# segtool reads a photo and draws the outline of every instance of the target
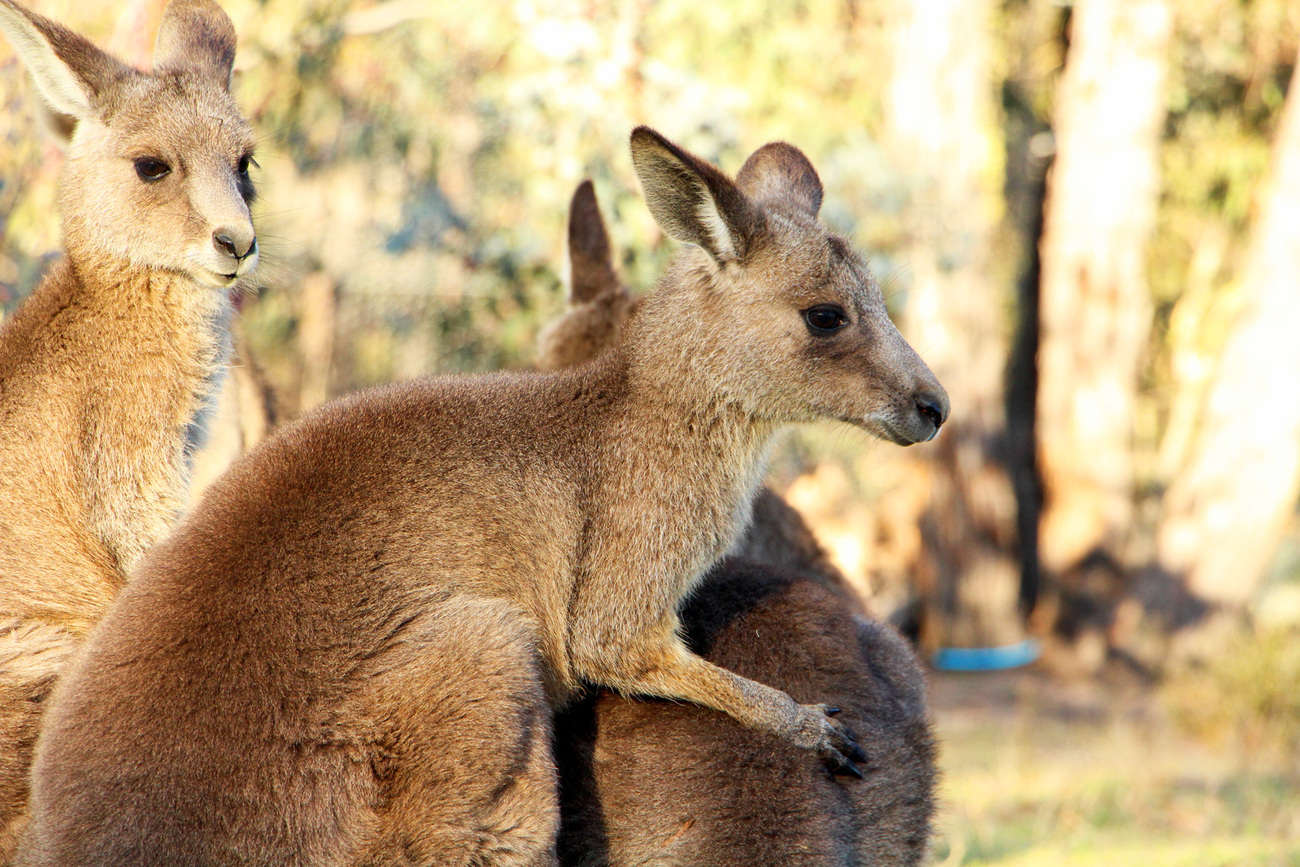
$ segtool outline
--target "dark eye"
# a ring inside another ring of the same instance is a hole
[[[159,181],[167,175],[172,174],[172,167],[156,157],[148,156],[143,156],[135,161],[135,174],[140,175],[140,181],[152,182]]]
[[[842,307],[832,304],[819,304],[804,311],[804,318],[808,326],[813,333],[823,335],[834,333],[839,330],[848,323],[848,319]]]
[[[237,170],[240,175],[247,175],[250,166],[256,166],[258,165],[251,155],[246,155],[241,157],[237,165]]]
[[[171,168],[167,163],[159,159],[150,157],[142,157],[134,160],[134,167],[141,180],[148,182],[156,182],[170,174]]]

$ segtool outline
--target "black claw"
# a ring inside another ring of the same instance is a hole
[[[856,743],[850,743],[851,749],[848,754],[851,759],[856,762],[866,762],[868,757],[864,750]]]
[[[865,779],[865,775],[852,761],[842,760],[833,769],[833,773],[839,775],[851,775],[859,779]]]
[[[828,716],[835,716],[841,712],[841,708],[837,707],[827,707],[824,712]]]

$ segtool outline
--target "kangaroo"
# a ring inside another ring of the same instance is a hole
[[[68,659],[108,606],[145,551],[168,532],[185,502],[187,441],[220,369],[230,288],[254,268],[259,254],[248,207],[254,192],[248,174],[254,138],[228,93],[235,42],[233,28],[222,10],[206,0],[174,0],[166,10],[157,39],[154,71],[139,72],[74,33],[8,0],[0,0],[0,22],[61,130],[70,131],[59,196],[65,253],[0,331],[0,856],[13,844],[26,798],[28,768],[43,700]]]
[[[819,755],[832,769],[846,769],[863,753],[823,704],[809,705],[711,664],[687,649],[675,611],[745,523],[773,436],[788,424],[837,418],[901,445],[931,439],[947,416],[948,396],[889,320],[877,284],[849,245],[816,222],[822,186],[807,158],[790,144],[770,143],[751,156],[734,180],[645,127],[632,132],[632,158],[651,212],[668,234],[686,243],[613,350],[591,364],[555,373],[508,373],[407,382],[343,397],[286,426],[231,467],[170,537],[151,550],[59,685],[45,718],[33,771],[32,820],[19,846],[18,864],[554,864],[557,806],[550,709],[570,702],[585,683],[701,704]]]
[[[683,610],[682,619],[691,647],[719,666],[785,691],[799,702],[824,702],[843,710],[838,717],[870,746],[871,759],[861,779],[844,782],[821,771],[816,762],[769,733],[747,729],[705,707],[654,700],[634,700],[601,690],[563,711],[555,723],[562,798],[561,862],[572,867],[619,867],[654,864],[700,867],[723,864],[899,867],[920,865],[928,849],[936,773],[934,742],[927,717],[924,678],[913,651],[891,627],[853,616],[818,582],[743,559],[727,558],[715,567]]]
[[[689,705],[629,699],[603,689],[561,712],[556,721],[557,759],[561,782],[560,862],[575,867],[669,863],[677,865],[868,865],[890,867],[919,864],[927,851],[936,774],[933,737],[927,718],[924,676],[912,650],[892,628],[871,621],[796,510],[765,487],[755,500],[753,522],[732,549],[740,556],[723,558],[710,572],[682,610],[683,623],[692,648],[720,667],[783,690],[802,702],[820,701],[843,709],[840,719],[871,744],[872,762],[862,782],[840,783],[818,772],[814,762],[768,735],[742,728],[716,712]],[[614,345],[637,304],[617,276],[593,187],[588,180],[573,195],[569,220],[570,290],[568,311],[548,325],[539,339],[540,365],[551,370],[587,361]]]
[[[608,232],[601,214],[592,181],[586,179],[577,187],[570,201],[567,238],[570,272],[568,300],[565,312],[546,325],[538,336],[538,367],[543,370],[554,371],[586,362],[596,357],[617,343],[625,325],[635,312],[638,302],[620,279],[614,266]]]
[[[577,187],[570,203],[568,229],[570,280],[567,309],[539,333],[538,368],[553,371],[590,361],[617,343],[628,320],[635,315],[639,302],[618,276],[611,251],[608,232],[600,212],[593,184],[588,179]],[[821,581],[853,614],[866,615],[861,599],[832,561],[797,511],[773,490],[763,485],[754,499],[750,524],[731,549],[732,554]]]

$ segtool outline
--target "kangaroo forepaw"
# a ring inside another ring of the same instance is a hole
[[[817,752],[833,773],[863,777],[862,771],[857,767],[857,763],[866,763],[867,755],[857,743],[850,729],[830,716],[839,713],[839,708],[829,707],[823,704],[801,706],[801,719],[795,740],[798,745]]]

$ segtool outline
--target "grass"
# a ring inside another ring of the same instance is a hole
[[[1294,752],[1262,752],[1213,746],[1176,724],[1165,703],[1153,694],[1121,694],[1091,685],[1064,686],[1026,672],[977,677],[935,676],[932,692],[935,722],[942,745],[943,783],[932,864],[1067,867],[1238,867],[1300,867],[1300,765]]]

